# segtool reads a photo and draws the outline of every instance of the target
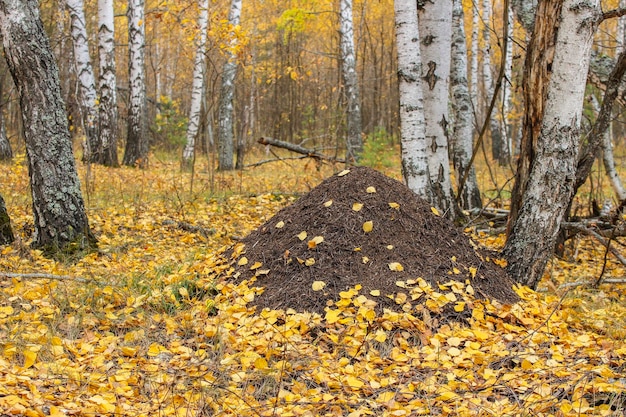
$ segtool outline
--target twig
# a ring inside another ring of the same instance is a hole
[[[575,281],[577,282],[564,283],[558,286],[557,289],[561,289],[572,288],[583,286],[587,287],[588,286],[595,286],[597,283],[590,281]],[[626,278],[608,278],[603,280],[602,280],[601,284],[626,284]]]
[[[210,236],[216,233],[214,229],[209,229],[198,226],[195,226],[186,222],[181,221],[169,220],[165,220],[161,223],[164,225],[171,225],[175,226],[181,230],[193,233],[197,233],[205,237]]]
[[[576,230],[583,233],[593,237],[605,246],[619,261],[621,263],[626,267],[626,258],[622,255],[613,247],[610,246],[610,241],[608,240],[597,232],[582,225],[583,224],[568,222],[563,222],[562,225],[563,228]]]
[[[12,278],[35,279],[42,279],[65,280],[70,280],[83,283],[86,283],[92,281],[87,279],[78,277],[73,277],[65,275],[58,275],[43,273],[15,273],[1,272],[0,270],[0,276],[3,277]]]
[[[269,163],[286,161],[287,160],[296,160],[305,159],[309,157],[305,155],[306,156],[291,157],[285,158],[269,159],[246,165],[244,168],[248,168],[260,166]]]

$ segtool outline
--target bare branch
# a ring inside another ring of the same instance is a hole
[[[612,18],[618,18],[623,16],[626,15],[626,8],[621,7],[619,8],[613,9],[602,13],[601,18],[600,16],[600,21],[603,21]]]
[[[75,281],[77,282],[86,283],[92,281],[87,279],[78,277],[73,277],[65,275],[58,275],[43,273],[16,273],[0,272],[0,277],[14,278],[31,279],[42,279],[65,280]]]

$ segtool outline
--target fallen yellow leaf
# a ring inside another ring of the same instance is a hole
[[[363,206],[363,204],[361,203],[355,202],[352,207],[352,211],[353,210],[357,212],[361,210]]]
[[[323,281],[314,281],[312,285],[313,292],[314,291],[319,291],[323,289],[326,285],[327,284]]]
[[[367,233],[371,232],[373,229],[373,221],[370,220],[365,222],[362,227],[364,232]]]
[[[388,266],[391,271],[395,271],[400,272],[404,270],[403,266],[400,263],[396,262],[392,262],[388,264]]]

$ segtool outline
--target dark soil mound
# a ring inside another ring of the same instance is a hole
[[[272,309],[288,308],[323,313],[328,300],[336,301],[340,298],[339,293],[360,284],[360,293],[375,300],[379,311],[383,308],[402,309],[386,295],[393,295],[403,290],[396,283],[421,277],[435,287],[451,280],[469,281],[479,297],[495,299],[507,303],[516,301],[517,297],[512,288],[513,283],[502,267],[495,264],[496,255],[481,249],[448,220],[438,216],[432,208],[403,184],[369,168],[356,167],[327,179],[293,204],[283,209],[267,222],[243,239],[244,251],[235,261],[235,275],[238,281],[257,276],[255,286],[265,287],[265,291],[254,300],[255,305]],[[380,296],[369,297],[371,290],[380,290]],[[317,282],[322,280],[326,285],[321,291]]]

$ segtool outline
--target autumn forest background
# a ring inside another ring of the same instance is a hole
[[[145,30],[145,155],[126,159],[132,83],[128,2],[114,1],[114,49],[118,123],[115,132],[115,163],[102,163],[90,156],[89,120],[73,36],[72,11],[77,1],[40,1],[39,12],[56,62],[86,214],[97,246],[51,254],[32,242],[35,227],[21,100],[5,60],[0,60],[0,193],[5,202],[14,240],[0,246],[0,415],[49,416],[346,416],[491,415],[622,416],[626,413],[626,313],[623,193],[619,178],[626,174],[622,94],[614,101],[607,133],[611,146],[602,148],[589,176],[573,199],[563,233],[536,288],[514,285],[517,302],[501,302],[480,292],[476,266],[457,267],[458,252],[436,283],[403,273],[402,261],[387,264],[395,292],[365,291],[360,285],[339,289],[322,313],[253,307],[264,290],[254,287],[255,277],[271,274],[262,260],[247,259],[242,239],[329,178],[349,181],[357,165],[370,167],[403,182],[399,81],[393,0],[353,0],[352,5],[355,62],[359,93],[362,151],[350,161],[350,106],[342,65],[339,2],[316,0],[242,0],[240,21],[233,25],[231,7],[236,1],[209,1],[204,42],[200,32],[203,1],[146,1],[138,25]],[[465,207],[454,220],[468,241],[445,244],[503,250],[507,237],[507,220],[525,123],[524,90],[525,59],[531,33],[522,13],[525,2],[484,1],[462,1],[466,47],[467,82],[472,102],[472,146],[481,206]],[[626,17],[604,19],[596,28],[581,120],[581,148],[590,136],[626,38]],[[234,65],[231,168],[220,163],[224,79]],[[89,55],[98,84],[98,1],[84,0],[83,9]],[[314,255],[293,261],[309,268],[331,240],[302,231],[298,236]],[[193,117],[194,76],[201,44],[203,79],[199,104]],[[306,290],[321,297],[333,285],[331,276],[318,276]],[[364,222],[357,232],[375,240],[378,225]],[[507,263],[496,254],[481,260],[502,269]],[[602,10],[623,10],[623,5],[614,0],[602,2]],[[364,200],[384,191],[370,186],[361,190]],[[393,194],[383,205],[393,213],[400,207]],[[352,215],[368,208],[359,201],[345,208]],[[376,301],[383,297],[398,308],[376,309]],[[318,209],[338,209],[339,199],[325,201]],[[603,155],[609,151],[616,170],[613,178]],[[287,228],[289,220],[269,223],[271,230]],[[442,210],[428,207],[427,216],[446,217]],[[254,278],[237,280],[242,269]],[[298,152],[289,152],[284,144],[296,145]],[[447,278],[466,273],[468,280]],[[91,110],[102,102],[98,95]]]

